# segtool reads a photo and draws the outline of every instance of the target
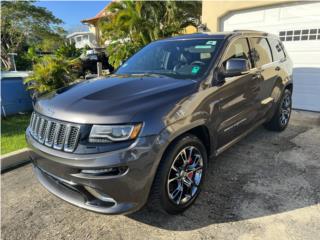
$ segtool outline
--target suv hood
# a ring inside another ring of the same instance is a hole
[[[130,122],[134,115],[143,111],[155,110],[157,106],[179,100],[195,91],[196,85],[196,81],[190,80],[183,80],[159,76],[156,77],[140,75],[141,76],[113,76],[106,78],[95,79],[87,81],[57,90],[42,97],[38,100],[35,106],[36,111],[46,116],[60,120],[77,123],[103,124],[122,123],[126,123]]]

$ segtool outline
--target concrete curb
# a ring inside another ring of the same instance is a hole
[[[35,156],[35,153],[31,151],[32,150],[28,148],[25,148],[18,150],[1,156],[1,172],[3,172],[16,167],[20,165],[22,165],[29,162],[30,160],[30,156]]]

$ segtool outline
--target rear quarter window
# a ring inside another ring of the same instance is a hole
[[[274,60],[274,61],[278,61],[284,59],[285,59],[285,54],[281,44],[279,40],[270,38],[269,40],[268,38],[268,40],[270,44]]]

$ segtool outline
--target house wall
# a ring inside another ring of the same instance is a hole
[[[265,1],[212,1],[208,1],[204,0],[202,3],[202,23],[207,25],[207,26],[211,32],[221,31],[220,30],[220,19],[224,16],[230,12],[245,9],[247,9],[259,7],[271,5],[287,3],[288,2],[298,2],[296,1],[271,0]]]
[[[191,25],[190,25],[186,27],[185,26],[183,33],[185,34],[189,34],[196,33],[197,32],[197,28]]]
[[[98,46],[97,43],[95,35],[90,32],[86,34],[78,34],[68,38],[71,44],[71,42],[73,42],[75,43],[75,47],[78,48],[83,48],[87,46],[87,44],[90,48],[94,48]],[[81,39],[79,42],[78,38],[82,38]]]
[[[88,26],[89,33],[90,32],[95,35],[96,35],[96,27],[94,25],[90,24],[86,25]]]

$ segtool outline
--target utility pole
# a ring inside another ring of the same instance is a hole
[[[14,67],[14,71],[17,71],[16,66],[15,60],[15,56],[17,56],[17,53],[8,53],[9,56],[11,56],[11,61]]]

